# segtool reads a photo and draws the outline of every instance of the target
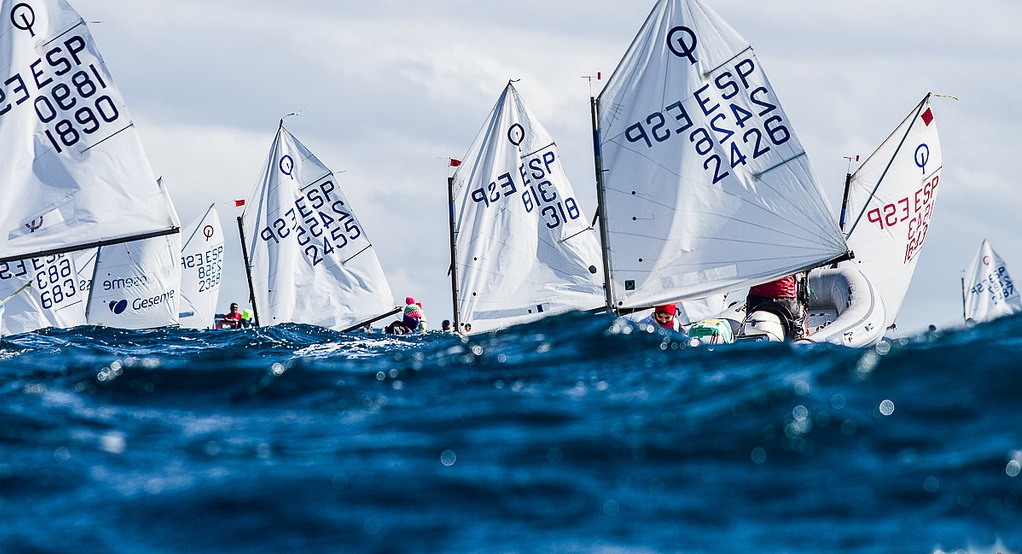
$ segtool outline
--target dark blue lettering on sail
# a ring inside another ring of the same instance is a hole
[[[275,245],[287,240],[295,240],[307,261],[313,266],[323,263],[327,258],[335,257],[340,261],[353,254],[365,246],[354,242],[364,235],[354,217],[337,192],[335,184],[332,180],[328,180],[306,188],[303,195],[297,198],[292,206],[283,214],[260,231],[260,237],[267,242],[273,241]]]
[[[24,67],[12,67],[0,86],[0,119],[19,110],[32,109],[37,119],[43,126],[42,134],[57,153],[73,148],[82,149],[99,142],[124,128],[123,117],[102,62],[88,47],[88,36],[83,33],[72,33],[49,45],[42,55]]]

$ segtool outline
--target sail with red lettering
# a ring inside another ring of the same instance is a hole
[[[1016,288],[1003,259],[993,250],[988,241],[984,239],[974,259],[966,271],[963,281],[964,309],[965,322],[970,324],[990,321],[997,318],[1022,312],[1022,296]]]
[[[18,262],[92,247],[179,232],[179,223],[172,209],[165,203],[128,110],[82,17],[64,0],[37,0],[21,2],[3,2],[0,8],[0,118],[0,143],[3,153],[0,172],[0,262]],[[6,317],[13,317],[11,306]]]
[[[211,204],[204,214],[185,228],[182,234],[184,241],[181,252],[181,292],[179,302],[179,322],[181,327],[197,329],[213,329],[215,324],[216,309],[220,291],[224,248],[224,232],[215,204]]]
[[[877,291],[886,311],[885,328],[894,324],[910,284],[930,223],[939,187],[942,157],[935,116],[930,104],[931,95],[927,94],[878,148],[850,177],[846,199],[848,219],[842,222],[848,244],[855,256],[851,263],[867,277]]]
[[[515,87],[508,83],[467,154],[461,159],[451,181],[453,203],[451,211],[455,258],[453,275],[456,293],[456,319],[462,332],[468,323],[474,333],[532,321],[565,311],[598,309],[605,305],[600,243],[576,198],[564,169],[554,140],[527,107]]]
[[[373,247],[332,172],[286,129],[281,121],[259,182],[245,206],[242,218],[243,244],[254,300],[254,312],[258,325],[265,326],[290,322],[316,325],[342,331],[353,329],[397,311],[392,292]]]
[[[598,123],[597,177],[611,308],[626,309],[722,294],[829,263],[847,255],[847,247],[792,124],[782,108],[777,93],[747,41],[700,0],[659,0],[595,103]]]

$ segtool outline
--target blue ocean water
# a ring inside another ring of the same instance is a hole
[[[571,314],[469,340],[437,332],[414,336],[344,334],[296,324],[238,331],[127,331],[88,327],[4,337],[0,347],[0,553],[101,552],[122,553],[221,552],[774,552],[1022,552],[1022,318],[1010,318],[966,330],[937,332],[860,350],[821,345],[759,344],[689,347],[682,337],[652,334],[610,316]]]

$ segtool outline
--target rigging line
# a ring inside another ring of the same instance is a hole
[[[351,260],[367,250],[368,250],[373,247],[371,246],[373,245],[369,244],[361,250],[357,252],[348,258],[342,261],[341,262],[342,265],[345,264]]]
[[[767,173],[792,161],[800,158],[806,155],[804,149],[803,151],[790,158],[781,161],[772,166],[767,168],[762,171],[756,173],[752,173],[751,176],[755,179],[759,180],[761,176]]]
[[[857,216],[851,227],[845,236],[850,237],[854,231],[862,217],[865,213],[869,203],[874,197],[901,149],[918,120],[921,112],[931,94],[929,92],[918,105],[904,134],[895,149],[895,153],[888,161],[886,166],[881,174],[867,199],[863,204],[863,208]]]
[[[733,55],[733,56],[717,66],[703,73],[702,76],[707,79],[713,72],[723,67],[746,52],[752,50],[752,45],[748,45],[743,49]]]
[[[212,209],[214,208],[215,204],[211,204],[203,215],[198,221],[199,224],[197,226],[192,232],[187,239],[183,241],[183,246],[187,246],[190,241],[195,237],[202,227],[201,223],[206,219]]]
[[[527,153],[519,153],[519,159],[523,159],[532,156],[541,151],[549,149],[551,147],[556,146],[556,140],[546,145],[542,146],[531,152]]]
[[[592,227],[588,227],[581,230],[559,241],[560,243],[566,242],[571,239],[584,233],[587,231],[593,231]]]
[[[47,41],[43,45],[44,49],[57,40],[64,36],[73,31],[80,26],[86,26],[85,21],[80,19],[79,22],[62,33]]]
[[[4,305],[26,289],[31,287],[32,283],[31,279],[15,291],[2,300],[0,300],[0,307],[3,307]]]
[[[95,143],[90,145],[82,151],[83,153],[88,151],[97,146],[119,134],[124,131],[134,126],[134,122],[129,122],[126,126],[112,133],[106,137]]]

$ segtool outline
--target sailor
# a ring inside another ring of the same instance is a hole
[[[659,328],[676,332],[681,332],[681,324],[677,317],[677,306],[673,303],[661,305],[655,307],[653,313],[639,322],[643,324],[655,326]]]
[[[239,310],[239,307],[237,303],[230,303],[230,312],[222,317],[217,328],[222,329],[235,329],[240,328],[243,317]]]
[[[808,326],[808,289],[806,285],[804,273],[783,277],[774,281],[754,286],[749,289],[746,305],[746,317],[757,311],[764,311],[772,313],[779,317],[785,328],[786,337],[791,340],[797,340],[805,338],[809,335]]]
[[[410,333],[424,332],[426,329],[426,318],[422,309],[421,302],[416,302],[414,298],[410,296],[405,298],[406,304],[403,314],[403,323]]]

